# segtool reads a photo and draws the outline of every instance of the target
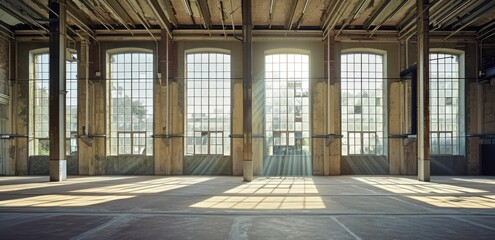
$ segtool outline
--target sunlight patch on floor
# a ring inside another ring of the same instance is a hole
[[[77,207],[88,206],[105,203],[106,202],[121,200],[132,198],[137,196],[125,196],[121,195],[117,196],[92,196],[84,195],[86,196],[72,195],[58,195],[46,195],[30,197],[18,199],[0,201],[0,207]]]
[[[31,182],[11,184],[0,184],[0,192],[22,191],[23,190],[36,189],[50,187],[60,187],[77,184],[86,183],[90,183],[108,181],[112,181],[135,178],[131,176],[129,177],[84,177],[70,178],[66,181],[56,182],[49,182],[47,177],[47,182],[34,182],[36,183]],[[14,178],[11,180],[21,180],[25,178]]]
[[[190,206],[190,207],[195,208],[229,209],[246,210],[262,210],[293,209],[322,209],[326,208],[322,197],[318,196],[319,192],[316,187],[312,179],[307,177],[264,177],[228,190],[223,193],[226,195],[215,196]]]
[[[155,193],[164,192],[170,190],[186,187],[213,179],[214,178],[208,177],[168,177],[166,178],[162,178],[145,181],[140,181],[140,182],[106,186],[90,188],[72,191],[72,192],[83,193],[127,193],[132,194]]]
[[[291,209],[322,209],[326,208],[322,198],[318,196],[301,196],[297,197],[295,196],[265,197],[237,196],[216,196],[190,206],[196,208],[230,209],[259,210]]]
[[[393,177],[395,178],[387,177],[354,177],[354,179],[364,183],[369,184],[374,187],[382,189],[393,193],[402,194],[428,194],[432,193],[439,194],[452,194],[475,193],[485,193],[488,192],[483,190],[472,188],[463,187],[447,184],[443,184],[428,182],[419,182],[421,181],[410,179]]]

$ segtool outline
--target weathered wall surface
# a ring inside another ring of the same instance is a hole
[[[156,174],[160,175],[205,174],[242,175],[243,139],[235,137],[243,134],[242,103],[242,44],[237,41],[169,41],[169,80],[167,85],[165,80],[166,43],[163,38],[157,43],[151,41],[133,42],[92,42],[78,44],[79,68],[79,112],[78,134],[83,136],[87,127],[90,135],[98,137],[80,138],[78,156],[71,156],[70,174],[93,175],[116,174]],[[264,171],[264,58],[266,51],[279,50],[300,50],[308,52],[310,56],[311,133],[315,135],[340,134],[340,53],[354,49],[380,51],[386,56],[386,126],[385,135],[407,134],[409,130],[406,121],[409,106],[404,97],[407,87],[399,78],[401,68],[415,61],[414,43],[410,42],[407,63],[398,42],[372,42],[332,41],[330,51],[330,75],[325,72],[328,67],[327,42],[315,41],[299,41],[293,40],[258,40],[253,43],[253,141],[253,166],[255,175],[262,175]],[[145,48],[156,54],[154,71],[161,73],[161,78],[157,77],[154,86],[154,134],[169,134],[169,138],[154,138],[154,156],[137,157],[121,156],[108,156],[106,146],[108,100],[107,95],[106,72],[107,51],[115,48]],[[231,157],[184,157],[184,113],[185,107],[184,86],[184,58],[186,51],[223,49],[229,51],[232,59],[232,120]],[[416,174],[416,145],[413,139],[388,138],[386,156],[364,157],[341,157],[341,141],[338,137],[330,141],[323,138],[312,138],[311,170],[313,175],[363,174]],[[461,43],[444,43],[432,42],[431,48],[457,49],[465,53],[465,122],[466,134],[495,133],[495,88],[487,84],[481,86],[475,82],[476,44],[467,42]],[[31,50],[48,47],[47,42],[20,42],[17,46],[16,77],[12,84],[12,115],[9,119],[14,134],[29,135],[29,104],[29,54]],[[432,157],[432,174],[477,174],[479,170],[479,139],[466,138],[466,155],[447,157]],[[45,173],[43,156],[29,156],[29,138],[17,138],[11,141],[11,172],[20,175]],[[6,75],[3,71],[5,52],[0,53],[0,83]],[[0,43],[0,49],[5,49],[8,45]],[[89,71],[86,77],[86,57]],[[167,96],[170,108],[167,113]]]
[[[9,121],[10,117],[10,106],[11,102],[10,97],[10,61],[9,57],[11,56],[10,42],[4,39],[0,39],[0,133],[6,134],[11,132]],[[13,148],[12,140],[2,139],[0,142],[0,175],[13,175],[15,172],[15,164],[12,152]]]

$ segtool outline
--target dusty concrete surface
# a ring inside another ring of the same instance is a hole
[[[71,177],[65,182],[50,182],[44,177],[0,177],[0,230],[2,239],[493,239],[495,232],[495,177],[432,177],[432,182],[420,182],[411,177],[379,176],[291,177],[268,177],[258,178],[249,183],[244,183],[240,177],[190,176],[161,177],[157,176],[123,176]]]

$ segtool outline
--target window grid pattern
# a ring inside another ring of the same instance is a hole
[[[77,87],[78,82],[77,79],[77,67],[78,67],[76,62],[67,62],[66,67],[66,88],[67,92],[66,99],[66,128],[67,154],[73,154],[77,153],[77,138],[73,136],[77,135],[77,94],[78,96]]]
[[[459,124],[460,119],[459,108],[460,101],[459,97],[460,87],[459,79],[460,75],[459,68],[459,56],[450,54],[440,53],[431,53],[430,56],[430,142],[430,154],[437,154],[447,155],[456,154],[460,154],[460,133]]]
[[[110,55],[110,67],[109,71],[110,91],[110,139],[110,155],[153,155],[153,144],[151,136],[153,133],[153,54],[149,53],[128,52]]]
[[[49,155],[49,53],[35,54],[33,58],[34,71],[32,72],[33,88],[33,112],[34,116],[33,123],[34,125],[33,130],[34,142],[33,140],[34,154],[41,155]],[[77,62],[66,62],[66,88],[67,92],[66,99],[66,147],[67,154],[73,154],[77,152],[77,140],[73,136],[77,131]]]
[[[301,54],[277,54],[265,56],[265,132],[267,153],[269,156],[286,155],[310,155],[310,121],[309,114],[310,110],[309,101],[309,56]]]
[[[230,147],[231,115],[231,60],[230,55],[218,53],[192,53],[187,55],[186,60],[186,79],[187,77],[186,90],[187,98],[186,139],[185,143],[186,155],[230,155]]]
[[[383,56],[375,54],[363,53],[353,53],[341,55],[341,100],[342,122],[342,155],[384,155],[384,106],[383,101],[384,97],[383,84]]]

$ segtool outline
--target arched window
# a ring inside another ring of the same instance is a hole
[[[29,120],[29,130],[32,137],[30,147],[30,155],[48,155],[49,153],[49,74],[49,56],[48,49],[34,51],[31,53],[30,74],[30,84],[31,114]],[[77,140],[74,136],[77,132],[77,62],[71,61],[66,61],[66,89],[67,93],[66,98],[66,150],[68,155],[73,154],[77,152]]]
[[[462,123],[463,119],[461,107],[462,103],[460,97],[463,86],[460,80],[462,78],[461,74],[460,55],[438,52],[436,53],[430,53],[430,145],[430,153],[434,155],[459,155],[463,153],[461,133],[463,129]]]
[[[186,53],[186,111],[187,113],[185,121],[186,128],[185,155],[230,155],[230,140],[229,136],[231,131],[231,58],[229,54],[209,52]]]
[[[265,56],[265,127],[266,147],[268,156],[295,155],[310,155],[310,119],[309,114],[310,110],[309,85],[309,55],[305,54],[273,54]]]
[[[350,53],[341,55],[341,100],[342,122],[342,155],[384,155],[384,127],[385,123],[384,102],[384,65],[383,61],[384,57],[381,55],[369,53]]]
[[[109,102],[110,106],[109,111],[109,151],[110,155],[153,155],[153,144],[151,136],[153,133],[153,54],[151,52],[135,51],[124,51],[113,52],[108,55],[109,64],[108,66]]]

